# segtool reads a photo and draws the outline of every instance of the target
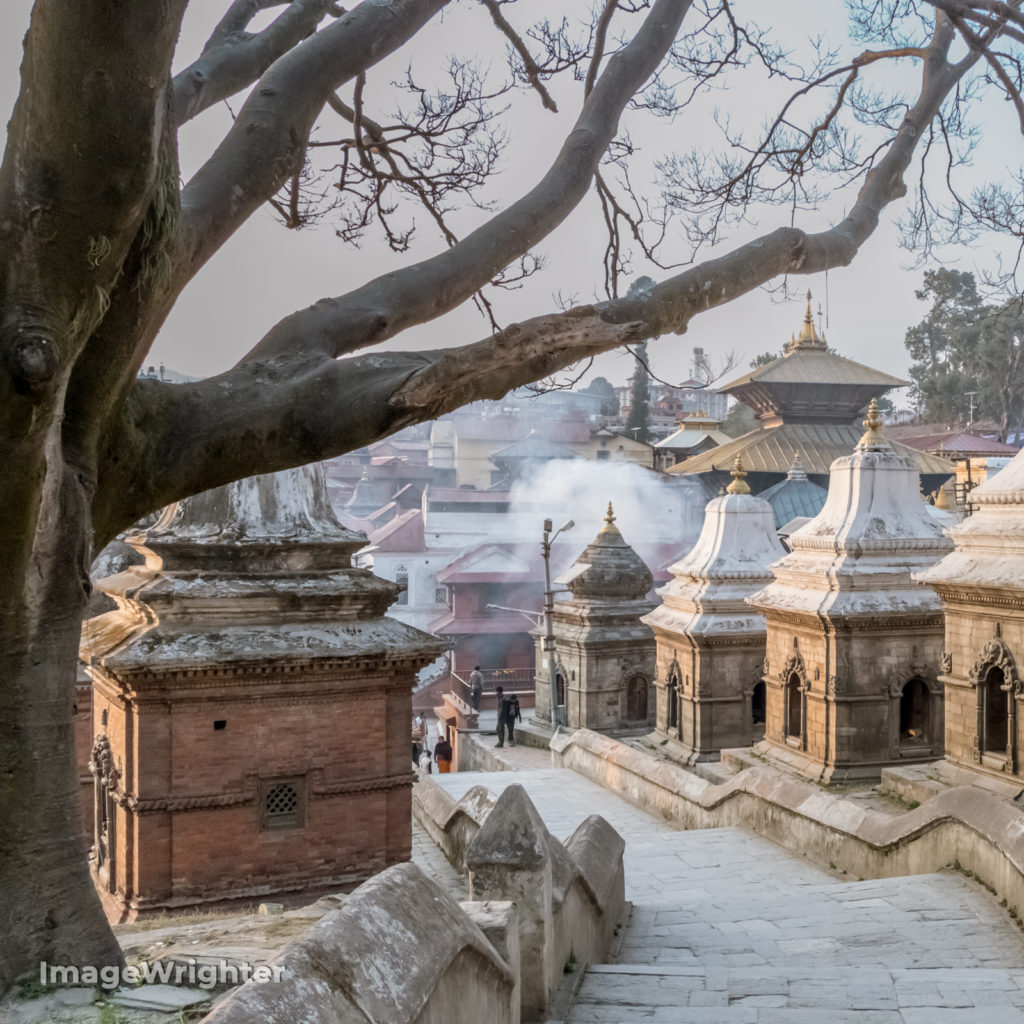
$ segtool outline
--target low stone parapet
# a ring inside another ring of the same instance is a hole
[[[460,871],[465,871],[465,852],[495,802],[495,796],[483,786],[473,786],[457,801],[428,775],[419,777],[413,788],[413,817],[441,850],[450,863]]]
[[[784,847],[861,879],[927,873],[954,866],[970,873],[995,892],[1015,915],[1024,916],[1024,811],[1009,800],[973,786],[950,787],[913,810],[895,817],[873,811],[767,766],[749,768],[722,785],[714,785],[673,764],[589,730],[579,730],[570,735],[557,734],[551,744],[557,765],[575,770],[652,813],[691,829],[737,826],[748,828]]]
[[[476,922],[482,919],[499,935],[515,933],[515,910],[508,904],[491,904],[468,913],[413,865],[404,863],[385,870],[355,890],[339,909],[324,916],[305,936],[290,943],[269,966],[278,968],[279,980],[260,983],[248,982],[233,992],[204,1019],[204,1024],[292,1024],[365,1024],[368,1020],[394,1024],[447,1024],[462,1020],[504,1024],[518,1024],[518,965],[501,957]],[[503,945],[507,956],[514,959],[517,952],[515,938]]]

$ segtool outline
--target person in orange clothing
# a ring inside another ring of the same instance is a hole
[[[439,773],[450,773],[453,754],[452,748],[446,736],[442,736],[437,742],[434,749],[434,760],[437,765]]]

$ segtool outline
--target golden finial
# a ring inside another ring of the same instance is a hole
[[[604,524],[600,532],[602,533],[613,532],[618,532],[614,522],[616,518],[613,511],[613,506],[611,501],[609,501]]]
[[[859,441],[858,447],[862,448],[882,446],[888,444],[882,432],[882,422],[879,412],[878,402],[876,398],[872,398],[868,408],[867,418],[861,422],[866,429],[865,433]]]
[[[745,481],[746,473],[742,465],[741,456],[737,453],[731,473],[733,480],[726,489],[728,494],[750,494],[750,489],[748,485]]]
[[[804,320],[804,324],[813,324],[813,318],[811,306],[812,300],[812,293],[810,289],[807,290],[807,307]]]

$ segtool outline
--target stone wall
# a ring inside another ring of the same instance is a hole
[[[367,1020],[401,1024],[447,1024],[461,1020],[503,1024],[519,1024],[516,912],[512,904],[459,905],[410,863],[384,870],[347,897],[342,906],[317,922],[305,936],[289,944],[269,965],[281,969],[280,981],[248,982],[233,992],[204,1019],[204,1024],[283,1024],[300,1021],[304,1024],[366,1024]],[[479,925],[483,924],[495,941],[491,941]],[[504,948],[504,957],[495,948],[496,942]]]
[[[713,785],[691,773],[610,738],[582,729],[571,735],[560,734],[551,741],[557,763],[594,780],[642,808],[688,828],[746,827],[790,850],[843,871],[856,878],[890,877],[931,872],[954,866],[977,875],[1015,915],[1024,916],[1024,812],[1009,801],[971,786],[949,788],[904,815],[893,817],[868,810],[811,784],[769,768],[749,768],[724,785]]]
[[[467,870],[471,900],[514,901],[518,912],[518,940],[521,962],[521,992],[523,1020],[542,1019],[570,957],[580,964],[604,961],[626,913],[623,864],[624,841],[604,819],[594,815],[584,821],[564,844],[552,837],[521,786],[511,784],[495,801],[483,787],[474,787],[456,802],[427,776],[414,789],[414,812],[418,820],[456,867]]]

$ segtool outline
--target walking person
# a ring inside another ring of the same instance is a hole
[[[479,712],[481,698],[483,690],[483,678],[479,665],[476,665],[469,677],[469,681],[471,689],[471,698],[473,710]]]
[[[506,731],[508,736],[510,746],[515,746],[514,731],[516,719],[521,721],[521,711],[518,698],[515,694],[505,695],[502,687],[497,687],[496,692],[498,700],[498,719],[497,734],[498,738],[497,747],[503,747]]]
[[[434,748],[434,761],[437,765],[439,773],[450,773],[453,755],[452,748],[446,736],[441,736],[438,740]]]

